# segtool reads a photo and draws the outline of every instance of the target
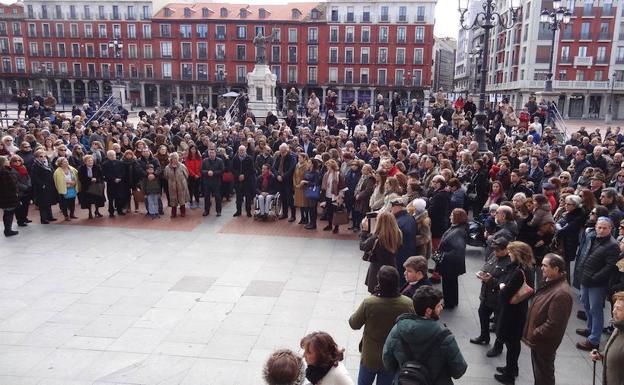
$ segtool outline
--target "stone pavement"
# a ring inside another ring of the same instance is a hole
[[[176,231],[176,222],[149,229],[113,226],[107,221],[100,226],[31,225],[15,237],[0,240],[0,385],[103,385],[126,384],[193,385],[260,385],[262,364],[275,348],[285,347],[297,350],[300,338],[312,330],[328,331],[347,352],[346,364],[355,379],[359,362],[358,345],[362,331],[351,331],[346,320],[367,293],[363,283],[367,265],[363,262],[355,240],[306,238],[287,231],[264,235],[259,226],[277,226],[273,223],[246,222],[244,234],[237,233],[231,219],[232,207],[227,205],[222,218],[204,217],[190,230]],[[479,269],[483,259],[471,248],[467,263],[468,273],[460,278],[460,305],[456,310],[443,312],[442,320],[453,331],[469,364],[468,371],[458,384],[495,384],[492,375],[496,366],[504,365],[504,355],[493,360],[485,357],[486,347],[472,345],[467,341],[478,334],[477,312],[479,285],[472,272]],[[572,318],[556,362],[558,384],[591,385],[592,367],[585,354],[576,350],[574,329],[583,325]],[[528,350],[523,347],[518,384],[533,384]]]

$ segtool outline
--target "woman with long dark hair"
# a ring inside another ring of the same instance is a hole
[[[397,269],[392,266],[382,266],[377,273],[377,285],[373,294],[363,300],[358,308],[349,319],[349,325],[356,331],[364,326],[363,336],[360,345],[361,356],[358,377],[358,385],[372,385],[375,379],[377,385],[391,385],[395,374],[386,370],[383,364],[382,355],[384,343],[398,316],[402,314],[414,312],[412,298],[400,294],[399,287],[400,278]]]

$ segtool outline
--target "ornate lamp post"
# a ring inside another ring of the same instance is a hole
[[[606,115],[605,116],[605,123],[611,123],[612,121],[612,113],[613,95],[615,83],[617,79],[616,78],[616,73],[614,72],[609,80],[610,82],[610,91],[609,102],[608,111]]]
[[[545,84],[544,91],[549,92],[553,91],[552,85],[555,42],[556,31],[562,28],[562,25],[569,23],[571,19],[572,13],[566,8],[562,6],[562,0],[553,0],[553,9],[550,10],[546,9],[542,10],[540,17],[540,21],[543,23],[547,23],[549,28],[552,32],[551,50],[550,55],[549,70]]]
[[[485,111],[486,87],[488,68],[488,61],[490,38],[490,30],[495,27],[501,27],[505,29],[512,29],[516,23],[521,4],[521,0],[509,0],[509,9],[504,12],[498,11],[494,0],[482,0],[482,10],[473,15],[469,14],[468,5],[468,0],[459,0],[459,5],[460,21],[461,27],[465,30],[480,28],[484,30],[484,36],[479,102],[479,111],[474,115],[477,122],[477,126],[474,130],[475,138],[479,145],[479,151],[483,152],[488,150],[485,140],[485,129],[484,125],[487,118]],[[468,22],[467,18],[471,18]]]
[[[469,57],[474,64],[475,69],[473,83],[472,85],[473,93],[477,93],[477,85],[478,67],[481,57],[483,53],[483,49],[478,42],[477,45],[473,48],[471,52],[469,52]]]

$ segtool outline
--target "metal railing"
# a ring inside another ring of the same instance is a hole
[[[229,126],[233,121],[235,122],[239,121],[239,102],[240,98],[244,95],[240,94],[239,95],[236,99],[235,99],[226,112],[225,117],[226,124]]]
[[[555,132],[559,132],[562,136],[564,142],[567,141],[570,136],[568,132],[568,129],[562,116],[558,110],[556,104],[552,103],[550,107],[550,111],[552,114],[552,118],[554,125]]]

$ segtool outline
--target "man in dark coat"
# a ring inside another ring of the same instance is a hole
[[[570,288],[565,277],[565,260],[557,254],[548,254],[543,257],[541,269],[543,273],[544,281],[535,294],[529,309],[522,340],[531,348],[531,358],[535,384],[555,385],[555,371],[554,367],[556,352],[563,338],[572,309],[573,300]]]
[[[403,241],[396,253],[396,263],[399,273],[401,286],[406,284],[404,264],[409,257],[416,255],[416,237],[418,234],[418,228],[415,218],[407,212],[405,199],[401,198],[395,198],[391,203],[391,211],[397,221],[398,226],[401,231]]]
[[[428,262],[426,258],[420,255],[410,257],[404,262],[403,266],[405,270],[404,277],[407,283],[401,288],[400,293],[405,296],[412,298],[416,290],[420,287],[426,285],[432,286],[433,284],[427,275],[428,269]]]
[[[614,188],[610,187],[602,190],[600,197],[600,203],[608,209],[609,213],[609,217],[614,224],[619,224],[624,217],[624,212],[621,211],[618,206],[618,193]],[[618,230],[616,225],[612,230],[614,236],[618,236]]]
[[[582,201],[579,196],[571,195],[565,199],[565,207],[566,211],[563,217],[557,223],[555,236],[562,245],[563,249],[563,256],[566,263],[566,271],[567,279],[571,280],[570,269],[571,262],[575,260],[577,253],[577,249],[579,245],[579,237],[586,220],[586,214],[581,206]]]
[[[221,184],[222,175],[224,170],[224,163],[222,159],[216,156],[216,151],[213,147],[208,150],[208,157],[203,160],[201,167],[202,186],[204,198],[204,211],[202,215],[205,216],[209,215],[211,206],[211,196],[214,195],[217,216],[221,216],[222,207]],[[237,198],[238,196],[238,189],[237,191]]]
[[[506,193],[507,199],[511,201],[514,195],[518,193],[524,193],[527,198],[531,197],[534,192],[525,185],[525,181],[520,176],[519,170],[515,169],[510,173],[510,179],[511,183]]]
[[[586,257],[582,260],[580,268],[582,272],[581,285],[581,299],[587,315],[587,328],[577,329],[576,333],[588,339],[575,344],[578,349],[589,351],[594,349],[598,349],[604,324],[604,317],[603,308],[608,289],[609,279],[616,268],[615,264],[619,259],[620,252],[617,241],[611,234],[613,225],[609,217],[599,217],[596,224],[596,237],[592,242]]]
[[[37,151],[35,155],[36,158],[30,171],[33,189],[33,197],[35,202],[39,208],[41,223],[43,224],[47,224],[51,221],[57,221],[52,215],[51,206],[58,202],[58,197],[53,178],[53,173],[52,169],[48,163],[45,153],[42,151]]]
[[[120,160],[116,159],[116,154],[114,150],[109,150],[107,153],[107,160],[102,165],[102,171],[106,185],[106,192],[108,199],[109,205],[108,209],[110,217],[114,217],[115,209],[119,215],[125,215],[124,210],[126,203],[124,199],[125,195],[125,190],[123,182],[126,178],[126,169]]]
[[[236,192],[236,211],[233,216],[236,217],[241,216],[243,199],[245,200],[245,207],[247,216],[251,217],[252,202],[254,198],[255,187],[254,189],[255,178],[254,163],[252,158],[247,153],[245,145],[239,146],[237,154],[232,158],[232,172],[234,176],[234,180]],[[291,180],[291,187],[292,185],[292,178]]]
[[[282,203],[282,213],[279,219],[284,219],[288,217],[288,210],[291,209],[291,215],[290,219],[294,221],[295,215],[293,183],[293,175],[297,161],[286,143],[282,143],[279,147],[279,151],[273,164],[272,172],[276,176],[278,189],[280,195],[280,199]]]

